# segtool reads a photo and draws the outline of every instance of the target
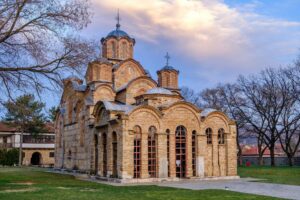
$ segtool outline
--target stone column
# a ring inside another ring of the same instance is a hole
[[[192,163],[192,130],[188,129],[187,129],[186,138],[186,177],[191,177],[193,176]]]
[[[112,139],[112,130],[110,126],[109,126],[107,130],[107,139],[106,143],[107,149],[107,177],[110,177],[112,175],[113,167],[113,156]]]
[[[118,147],[118,163],[120,163],[119,169],[120,171],[119,177],[124,179],[129,178],[133,178],[133,139],[134,135],[133,131],[128,129],[127,122],[128,124],[128,119],[124,118],[121,123],[122,123],[121,127],[121,133],[119,134]]]
[[[158,177],[161,178],[167,178],[168,176],[168,168],[167,151],[167,137],[166,133],[158,133],[157,136],[157,161],[158,167],[157,169],[158,173]]]
[[[207,153],[206,148],[207,150],[207,145],[206,136],[202,131],[199,135],[199,133],[197,133],[197,142],[196,146],[197,150],[196,161],[196,171],[197,177],[204,177],[205,173],[205,154]]]
[[[229,131],[230,129],[230,133],[226,135],[227,156],[226,158],[227,162],[227,175],[230,176],[236,176],[237,174],[237,153],[236,134],[236,127],[235,123],[231,123],[230,126]]]
[[[176,156],[175,152],[176,150],[175,137],[175,133],[174,133],[175,131],[171,132],[173,131],[171,129],[170,136],[170,145],[169,143],[170,147],[170,158],[169,156],[170,162],[170,176],[171,178],[175,178],[176,176],[176,163],[175,165]]]
[[[218,134],[217,136],[218,130],[213,130],[212,137],[212,162],[213,166],[212,173],[213,176],[219,176],[220,173],[219,172],[218,155]]]
[[[145,132],[141,132],[143,133],[142,134],[141,139],[141,166],[142,164],[141,169],[141,178],[149,178],[148,167],[148,132],[146,132],[145,131],[146,130],[141,130]]]
[[[97,133],[98,139],[98,173],[101,177],[102,176],[104,175],[103,170],[103,151],[104,153],[103,144],[103,136],[102,134],[104,133]],[[97,156],[95,154],[95,149],[93,149],[94,153],[93,151],[94,156]],[[95,157],[93,158],[95,161]],[[93,145],[95,145],[94,143]]]

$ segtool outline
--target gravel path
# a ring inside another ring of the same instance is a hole
[[[221,189],[245,193],[261,195],[290,199],[300,200],[300,186],[296,186],[279,184],[263,183],[257,182],[253,182],[253,179],[246,179],[242,178],[237,180],[227,180],[205,181],[192,181],[170,182],[166,182],[158,184],[159,186],[163,186],[179,188],[190,189],[194,190],[215,189]]]

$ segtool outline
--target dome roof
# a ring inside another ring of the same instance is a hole
[[[126,32],[121,30],[118,28],[117,29],[110,32],[107,36],[108,37],[112,36],[119,37],[130,37]]]
[[[173,93],[169,90],[164,88],[158,87],[157,88],[153,88],[147,91],[145,94],[160,94],[173,95]]]
[[[160,70],[175,70],[175,68],[171,66],[165,66]]]

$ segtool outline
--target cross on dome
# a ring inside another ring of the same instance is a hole
[[[120,26],[120,21],[121,19],[119,13],[119,8],[118,10],[116,20],[117,20],[116,29],[119,30],[121,25]]]
[[[169,61],[171,57],[170,57],[168,52],[167,52],[165,57],[166,59],[166,66],[169,66]]]

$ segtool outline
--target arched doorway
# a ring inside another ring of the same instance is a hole
[[[112,138],[113,154],[113,177],[117,177],[117,136],[116,132],[113,132],[112,134]]]
[[[176,177],[181,178],[185,178],[186,176],[186,128],[183,126],[178,126],[176,129],[175,135],[176,139],[176,148],[175,152],[176,156]]]
[[[41,154],[39,152],[35,152],[32,154],[31,161],[31,165],[40,165],[41,163]]]
[[[106,133],[103,133],[102,137],[102,141],[103,157],[103,176],[106,177],[107,175],[107,137]]]
[[[96,135],[94,135],[94,151],[95,149],[94,155],[95,153],[94,162],[95,174],[98,174],[98,136]]]

